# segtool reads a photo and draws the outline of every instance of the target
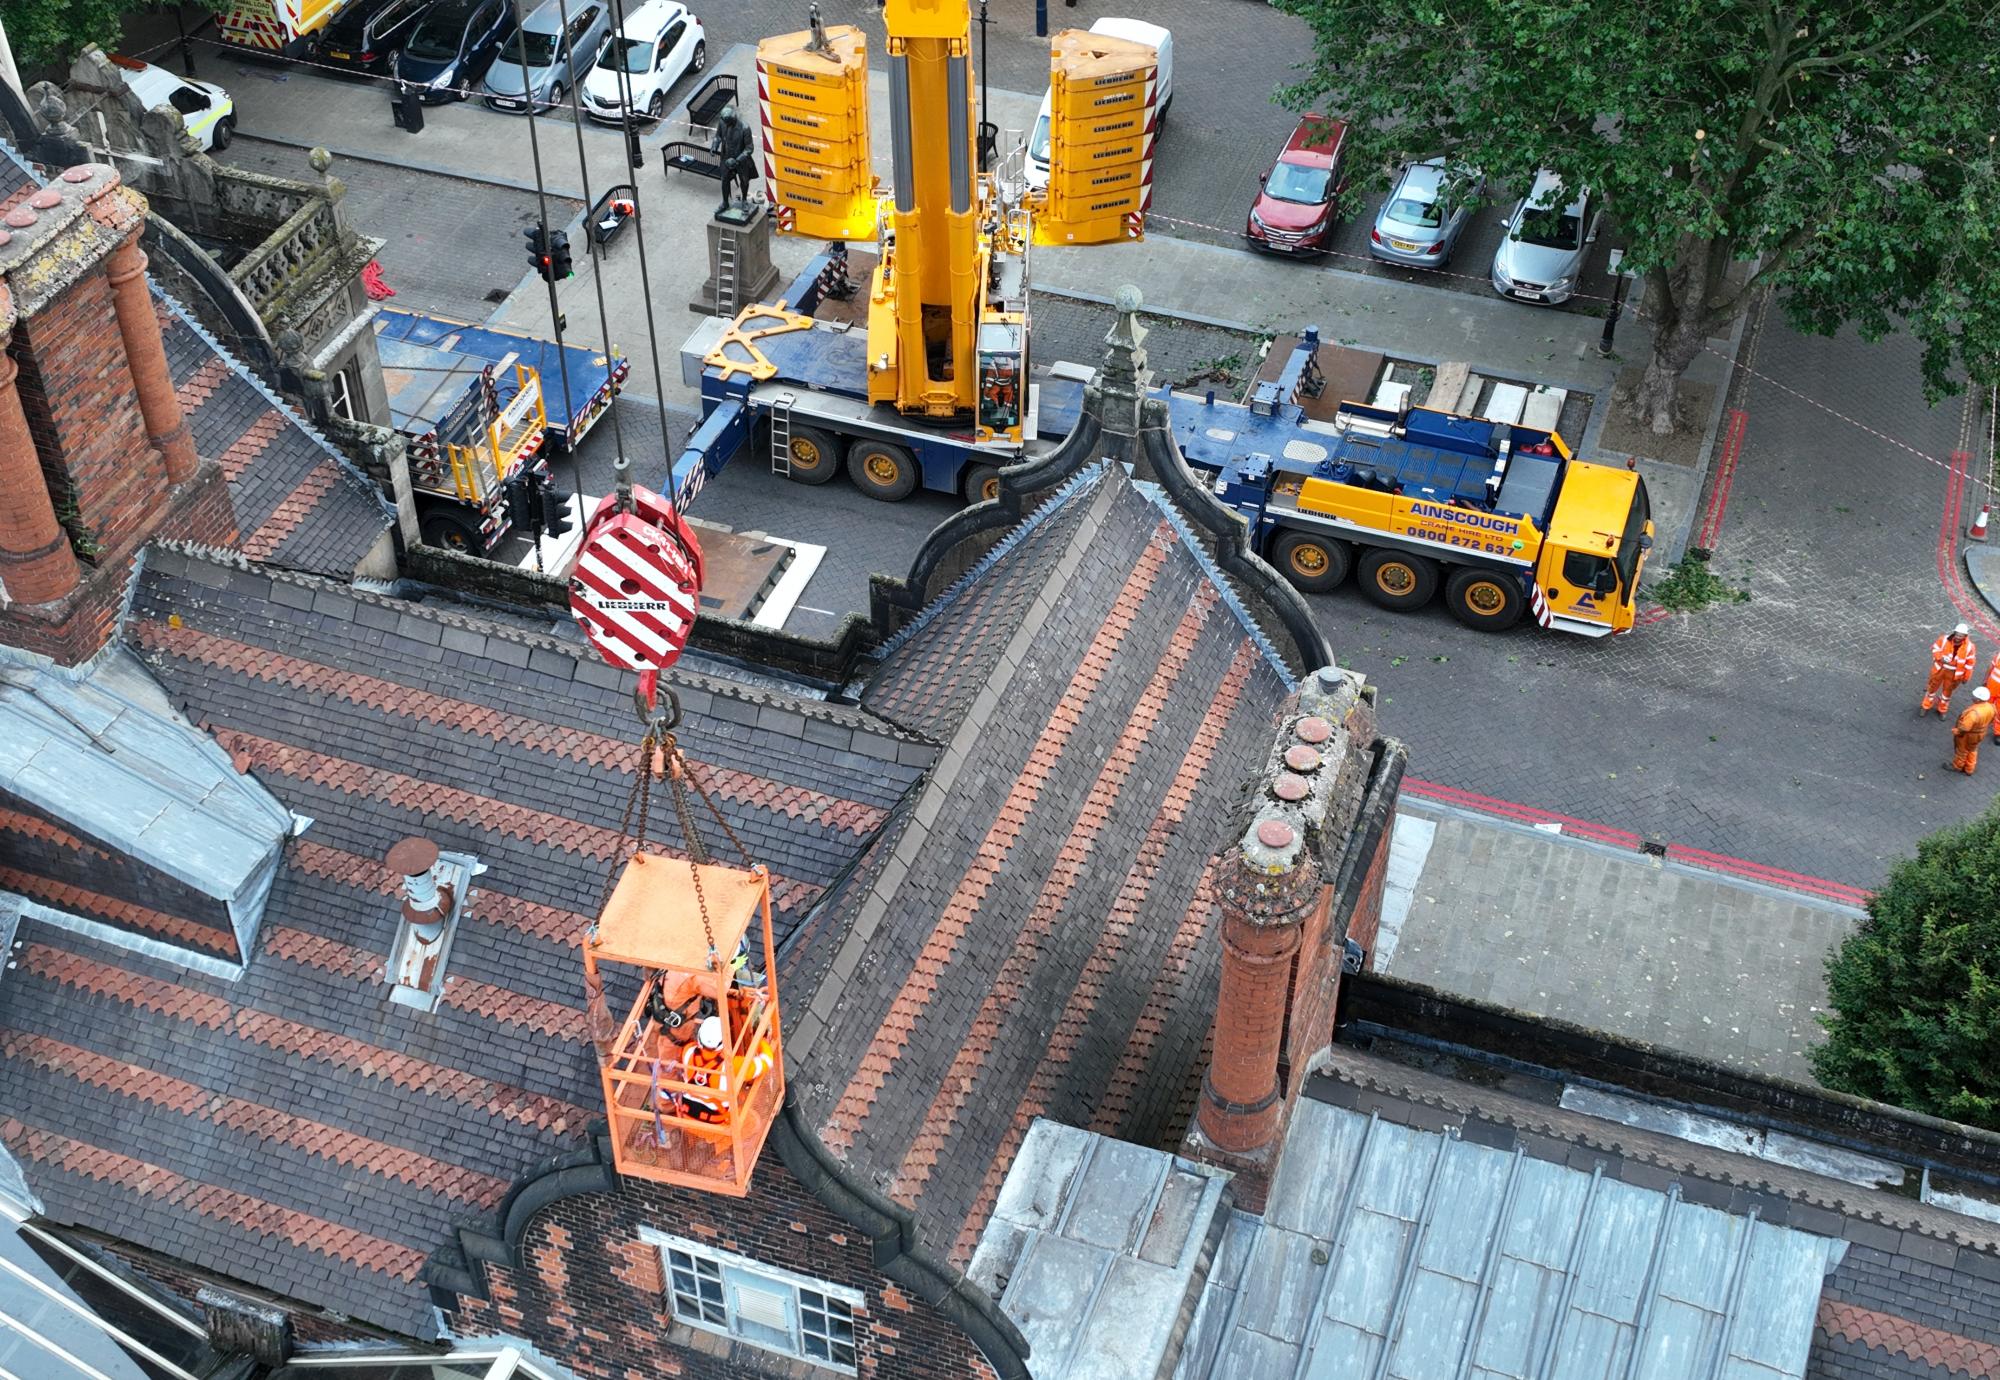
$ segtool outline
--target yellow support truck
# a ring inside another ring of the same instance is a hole
[[[1331,422],[1293,423],[1276,455],[1252,450],[1224,463],[1213,484],[1216,495],[1243,516],[1266,559],[1304,592],[1331,591],[1353,574],[1366,598],[1390,610],[1421,607],[1442,591],[1451,614],[1469,626],[1498,632],[1531,611],[1541,626],[1594,637],[1626,632],[1634,625],[1638,584],[1654,533],[1645,481],[1634,471],[1576,460],[1558,433],[1418,408],[1398,411],[1349,402],[1341,404]]]
[[[223,43],[285,57],[297,57],[305,54],[310,40],[342,9],[346,0],[240,0],[218,14],[217,29]]]

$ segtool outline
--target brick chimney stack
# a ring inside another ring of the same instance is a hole
[[[0,374],[0,639],[73,666],[101,650],[112,630],[134,552],[155,535],[226,545],[236,540],[235,520],[221,471],[200,463],[174,390],[139,244],[147,206],[107,165],[86,164],[71,168],[0,218],[0,336],[7,350]]]
[[[1346,941],[1351,930],[1372,937],[1404,753],[1399,745],[1377,737],[1372,701],[1360,677],[1331,666],[1311,675],[1284,713],[1237,837],[1217,856],[1212,873],[1221,916],[1222,967],[1209,1067],[1182,1153],[1234,1172],[1237,1206],[1260,1213],[1282,1149],[1286,1124],[1304,1082],[1330,1043]]]

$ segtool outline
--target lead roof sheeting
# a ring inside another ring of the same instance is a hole
[[[0,684],[0,786],[88,837],[144,862],[213,897],[235,898],[279,847],[290,827],[290,816],[254,778],[238,773],[214,742],[173,709],[148,672],[122,646],[109,653],[85,678],[76,680],[16,664]]]
[[[1236,1291],[1228,1331],[1212,1364],[1197,1352],[1180,1374],[1245,1380],[1381,1374],[1395,1380],[1468,1372],[1482,1380],[1575,1380],[1627,1373],[1641,1380],[1802,1377],[1824,1275],[1838,1260],[1839,1244],[1559,1165],[1370,1119],[1308,1099],[1299,1104],[1266,1220],[1256,1226],[1241,1279],[1215,1277],[1209,1288]]]

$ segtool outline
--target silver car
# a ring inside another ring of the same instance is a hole
[[[1529,195],[1519,202],[1505,224],[1506,233],[1491,265],[1491,284],[1498,293],[1526,302],[1557,304],[1569,300],[1579,287],[1586,255],[1597,234],[1600,209],[1588,188],[1570,196],[1560,177],[1549,170],[1539,171]]]
[[[1484,191],[1483,180],[1477,172],[1461,167],[1449,168],[1442,157],[1406,166],[1377,217],[1370,235],[1369,253],[1376,259],[1411,268],[1438,268],[1447,264],[1470,217],[1470,209]]]
[[[485,104],[497,110],[524,111],[532,98],[538,111],[563,104],[570,89],[587,75],[611,34],[606,0],[570,0],[566,30],[558,0],[545,0],[503,44],[484,77]]]

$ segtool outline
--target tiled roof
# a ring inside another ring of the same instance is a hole
[[[1211,1014],[1217,957],[1204,874],[1240,785],[1237,765],[1258,755],[1288,684],[1155,499],[1116,467],[1093,468],[1055,500],[1071,510],[1017,531],[978,578],[893,650],[862,702],[931,728],[946,744],[932,778],[883,843],[875,883],[846,897],[841,920],[810,940],[828,975],[792,1027],[793,1087],[826,1145],[914,1211],[928,1249],[963,1264],[1021,1139],[1038,1114],[1150,1144],[1166,1134],[1191,1082]],[[949,707],[934,712],[925,685]]]
[[[223,465],[238,519],[241,549],[250,557],[286,568],[347,578],[393,520],[393,513],[372,483],[217,343],[172,299],[157,291],[154,296],[172,377],[198,453]]]
[[[226,981],[28,917],[0,992],[0,1132],[56,1218],[100,1229],[169,1255],[411,1335],[430,1331],[430,1309],[419,1271],[459,1224],[483,1221],[514,1181],[554,1150],[573,1148],[601,1106],[585,1029],[578,938],[596,910],[615,855],[636,747],[628,678],[555,641],[309,579],[153,548],[139,572],[125,638],[184,712],[311,826],[291,844],[266,909],[258,954],[240,981]],[[687,715],[678,733],[735,830],[774,874],[780,928],[786,933],[924,771],[932,751],[862,713],[677,673],[671,680]],[[436,1013],[391,1004],[382,975],[397,919],[383,853],[411,832],[476,856],[488,867],[459,926]],[[654,840],[678,847],[671,811],[655,811]]]

